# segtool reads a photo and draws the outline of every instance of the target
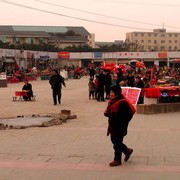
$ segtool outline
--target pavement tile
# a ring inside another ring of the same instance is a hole
[[[15,117],[18,115],[25,115],[51,113],[58,113],[63,109],[68,109],[77,115],[77,119],[68,121],[61,125],[44,128],[32,128],[20,130],[0,130],[1,141],[0,152],[0,180],[37,180],[41,179],[46,180],[67,180],[71,179],[86,180],[121,180],[119,179],[132,180],[136,179],[149,180],[175,180],[180,179],[180,135],[179,131],[180,123],[179,118],[180,112],[175,113],[144,115],[136,114],[130,123],[127,136],[123,140],[128,147],[132,147],[134,151],[128,162],[123,162],[121,166],[111,168],[107,165],[113,160],[113,147],[110,141],[110,138],[106,136],[107,123],[107,119],[103,114],[104,110],[107,106],[107,102],[99,103],[95,101],[89,101],[88,96],[88,77],[78,80],[70,80],[66,81],[67,87],[62,89],[62,104],[55,107],[52,101],[52,93],[48,81],[31,81],[34,91],[37,97],[37,101],[32,103],[12,102],[12,98],[8,98],[10,94],[14,94],[14,91],[22,88],[23,83],[9,84],[7,88],[0,88],[0,94],[4,94],[3,98],[0,97],[1,118],[10,117]],[[8,110],[11,106],[11,111]]]

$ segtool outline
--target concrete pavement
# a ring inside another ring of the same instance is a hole
[[[79,80],[70,80],[66,81],[67,87],[62,90],[63,96],[61,105],[54,106],[52,101],[51,90],[48,81],[32,81],[33,88],[37,101],[35,102],[12,102],[12,98],[14,91],[22,88],[23,83],[13,84],[8,84],[8,88],[0,88],[0,118],[10,117],[14,117],[18,115],[25,115],[47,113],[58,113],[63,109],[69,109],[79,117],[61,125],[44,128],[31,128],[20,130],[0,130],[0,180],[37,180],[41,179],[46,180],[68,180],[72,179],[85,180],[116,180],[125,179],[129,180],[133,179],[172,180],[180,179],[180,112],[163,114],[147,115],[136,114],[130,123],[127,137],[125,139],[125,143],[134,150],[133,154],[128,162],[123,162],[122,166],[114,167],[107,166],[113,160],[113,149],[110,140],[106,135],[107,119],[103,115],[104,110],[107,106],[107,102],[98,102],[94,100],[89,100],[88,95],[88,78],[85,77]]]

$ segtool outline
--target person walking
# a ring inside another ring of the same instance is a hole
[[[114,151],[114,159],[110,164],[109,162],[109,166],[116,166],[121,165],[122,151],[125,155],[124,161],[128,161],[128,160],[133,152],[133,149],[127,147],[123,142],[123,138],[127,135],[127,131],[129,122],[132,118],[136,110],[135,109],[133,105],[121,94],[122,90],[120,86],[119,85],[115,85],[110,88],[110,100],[109,100],[107,108],[104,113],[105,116],[108,117],[108,122],[107,137],[110,134],[111,141],[113,145]]]
[[[53,70],[52,71],[52,76],[50,78],[49,82],[51,86],[52,90],[53,94],[52,92],[53,97],[54,105],[57,105],[57,99],[58,97],[58,101],[59,105],[61,102],[61,98],[62,94],[61,95],[62,84],[65,88],[66,86],[66,85],[64,81],[64,78],[57,72],[59,71],[55,69]]]

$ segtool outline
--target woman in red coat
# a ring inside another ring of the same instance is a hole
[[[109,135],[110,133],[111,139],[112,144],[113,142],[114,154],[114,160],[108,165],[113,166],[121,165],[122,151],[125,155],[124,161],[128,161],[133,151],[134,150],[129,148],[123,143],[123,139],[127,134],[127,130],[129,122],[132,118],[134,113],[135,113],[135,109],[133,105],[121,94],[121,87],[118,85],[116,85],[111,87],[110,92],[110,100],[108,104],[107,108],[104,113],[105,116],[108,117],[108,121],[109,127],[108,125],[107,135]]]

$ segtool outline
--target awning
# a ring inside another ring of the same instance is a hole
[[[172,60],[168,60],[168,62],[176,63],[180,63],[180,59],[170,59]]]

